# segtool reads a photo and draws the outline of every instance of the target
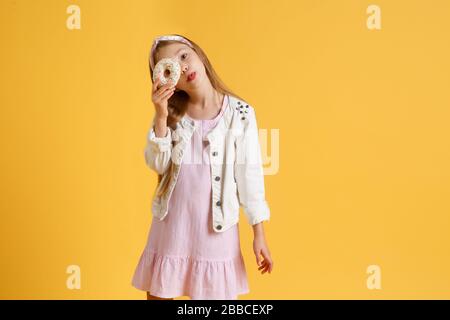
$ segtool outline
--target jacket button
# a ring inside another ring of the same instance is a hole
[[[221,230],[222,228],[222,226],[220,225],[218,225],[216,226],[217,230]]]
[[[221,204],[221,201],[217,201],[216,204],[218,206],[222,205]]]
[[[215,179],[215,181],[220,181],[220,177],[218,176],[216,176]]]
[[[211,154],[214,156],[217,156],[218,154],[219,153],[215,151]]]

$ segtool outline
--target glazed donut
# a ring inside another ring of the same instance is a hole
[[[159,77],[161,85],[165,85],[169,80],[172,80],[173,84],[176,85],[180,77],[181,68],[178,62],[170,58],[166,58],[159,60],[154,69],[153,75],[153,79],[154,83]]]

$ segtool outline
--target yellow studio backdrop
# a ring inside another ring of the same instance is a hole
[[[189,37],[203,48],[224,82],[256,108],[259,129],[267,129],[270,149],[270,131],[279,130],[278,170],[265,176],[266,195],[271,211],[271,220],[263,224],[274,263],[273,273],[259,274],[252,249],[253,231],[241,212],[241,243],[249,279],[250,293],[239,298],[252,299],[330,299],[450,298],[450,114],[449,1],[253,1],[109,1],[5,0],[0,2],[1,28],[1,209],[1,299],[145,299],[145,293],[130,286],[132,275],[145,244],[151,221],[150,200],[158,177],[145,165],[143,149],[154,112],[147,58],[153,37],[173,32]],[[81,289],[69,289],[67,283],[69,265],[80,266]],[[368,28],[368,7],[374,3],[380,9],[381,29]],[[80,7],[80,29],[67,28],[69,5]],[[375,276],[380,287],[370,288]]]

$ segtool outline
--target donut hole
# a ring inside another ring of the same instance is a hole
[[[170,77],[171,73],[170,70],[166,69],[163,74],[165,78],[166,78]]]

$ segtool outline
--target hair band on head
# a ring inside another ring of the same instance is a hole
[[[174,35],[164,35],[162,36],[158,36],[158,37],[154,39],[151,49],[149,59],[151,68],[153,71],[154,66],[153,55],[156,48],[159,42],[164,41],[172,40],[181,42],[186,44],[192,48],[194,48],[193,47],[192,43],[183,37],[182,36]]]

